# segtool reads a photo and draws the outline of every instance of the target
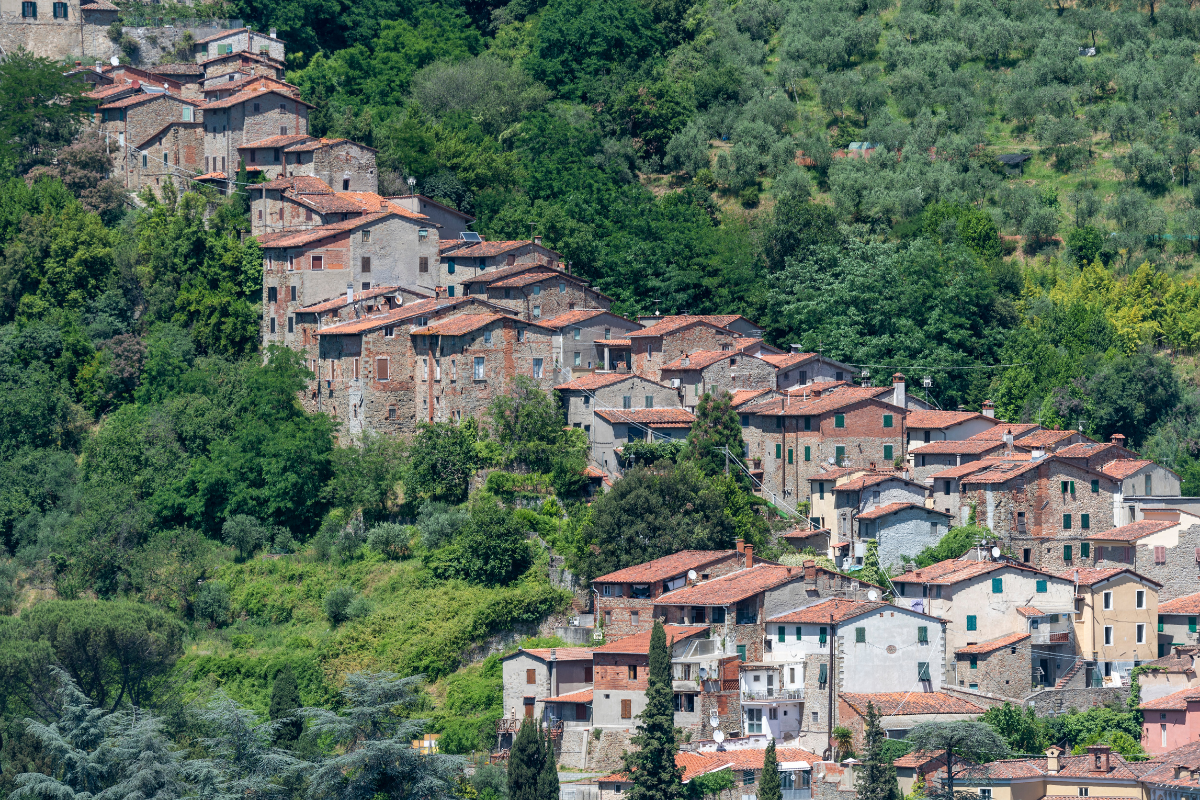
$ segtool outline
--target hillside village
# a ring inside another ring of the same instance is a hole
[[[632,784],[619,769],[645,703],[651,628],[663,621],[670,646],[676,724],[685,739],[678,761],[687,779],[732,767],[745,799],[756,794],[767,743],[776,740],[786,800],[855,796],[855,759],[835,761],[833,729],[845,726],[861,745],[868,702],[879,711],[889,738],[900,738],[922,722],[972,720],[1007,702],[1046,714],[1123,700],[1139,667],[1144,749],[1156,759],[1135,763],[1099,744],[1076,756],[1053,746],[1044,756],[954,765],[956,785],[985,799],[1055,797],[1184,798],[1200,793],[1200,680],[1197,676],[1200,549],[1200,498],[1182,496],[1179,475],[1129,449],[1121,433],[1102,443],[1076,432],[998,419],[990,400],[977,409],[940,409],[902,372],[881,376],[815,352],[772,347],[755,321],[739,315],[624,316],[535,233],[527,240],[489,241],[470,230],[473,217],[418,193],[384,196],[372,147],[308,135],[309,106],[284,79],[284,42],[241,28],[195,42],[195,63],[148,68],[76,64],[70,74],[90,84],[94,111],[83,137],[105,142],[128,192],[185,191],[196,184],[249,193],[251,231],[263,251],[262,350],[278,346],[299,352],[312,376],[299,397],[305,410],[332,417],[351,441],[371,433],[413,435],[421,424],[476,419],[519,378],[559,397],[567,425],[586,436],[591,493],[605,492],[632,464],[626,445],[685,440],[703,397],[728,393],[746,448],[724,456],[792,526],[779,535],[789,562],[764,560],[748,543],[720,551],[685,550],[597,577],[577,592],[572,647],[522,648],[503,658],[504,715],[497,728],[495,757],[505,758],[524,719],[547,726],[560,767],[612,773],[595,780],[599,800],[613,799]],[[967,523],[986,526],[994,537],[955,559],[917,568],[910,559]],[[895,761],[903,792],[941,780],[947,766],[938,754],[912,753]],[[877,584],[857,579],[871,549],[891,577]]]

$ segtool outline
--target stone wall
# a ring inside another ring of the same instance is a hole
[[[638,336],[632,338],[632,359],[634,371],[658,380],[663,367],[688,353],[702,350],[709,351],[721,351],[726,347],[735,350],[737,335],[703,322],[696,322],[682,328],[657,336]]]
[[[57,61],[81,60],[89,64],[97,60],[107,63],[111,57],[119,52],[116,45],[108,38],[107,29],[117,17],[117,11],[81,10],[78,0],[68,0],[68,13],[65,19],[54,19],[52,0],[39,0],[37,18],[23,18],[21,0],[4,0],[0,5],[0,50],[8,54],[24,47],[35,55]]]
[[[959,688],[972,689],[972,683],[977,691],[1020,700],[1029,694],[1032,684],[1030,639],[1015,644],[999,648],[990,653],[976,655],[976,669],[970,667],[970,655],[959,654],[955,665],[957,669],[956,676]]]
[[[1033,708],[1036,715],[1041,716],[1065,713],[1071,709],[1082,711],[1090,708],[1116,704],[1122,705],[1128,702],[1130,687],[1099,687],[1097,688],[1045,689],[1034,693],[1025,698],[1025,705]]]
[[[576,309],[609,308],[611,301],[589,288],[580,279],[564,274],[557,274],[548,278],[526,284],[519,276],[498,282],[498,284],[521,283],[525,285],[489,285],[485,297],[491,302],[517,312],[522,319],[531,320],[549,319]],[[453,253],[444,258],[450,261]],[[447,275],[446,282],[453,279]]]
[[[880,564],[886,567],[901,567],[902,557],[920,553],[924,548],[936,545],[954,523],[952,520],[923,508],[911,508],[899,511],[873,523],[882,526],[874,537],[859,537],[859,541],[867,542],[871,538],[876,538],[879,545],[878,555]]]
[[[622,754],[633,748],[630,741],[635,732],[631,730],[609,729],[592,729],[600,731],[600,738],[596,739],[594,734],[589,737],[586,762],[588,770],[601,771],[617,771],[623,768]]]
[[[122,35],[131,39],[137,43],[136,57],[133,62],[140,66],[156,66],[165,55],[172,52],[190,33],[193,41],[217,34],[221,31],[221,27],[214,25],[197,27],[135,26],[123,26]]]

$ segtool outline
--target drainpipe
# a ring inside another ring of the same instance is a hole
[[[834,720],[834,705],[833,701],[836,683],[835,670],[835,646],[836,630],[832,612],[829,616],[829,674],[827,722],[828,728],[829,757],[832,761],[835,746],[833,738]]]

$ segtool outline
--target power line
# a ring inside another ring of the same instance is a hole
[[[848,362],[840,362],[849,366],[884,369],[907,370],[925,370],[937,372],[1000,369],[1018,366],[1031,365],[1035,362],[1019,362],[1008,364],[978,365],[968,366],[948,366],[915,364],[911,365],[881,364],[868,364]]]

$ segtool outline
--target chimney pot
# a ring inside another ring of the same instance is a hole
[[[746,567],[749,568],[753,566],[753,546],[749,544],[745,544],[745,555]]]
[[[993,401],[989,400],[984,400],[982,407],[982,414],[987,417],[991,418],[995,418],[995,405]]]
[[[540,235],[535,235],[533,238],[534,245],[535,244],[540,246],[542,243],[542,236]]]
[[[1117,433],[1112,435],[1110,440],[1111,444],[1123,447],[1125,446],[1126,438],[1123,434]]]

